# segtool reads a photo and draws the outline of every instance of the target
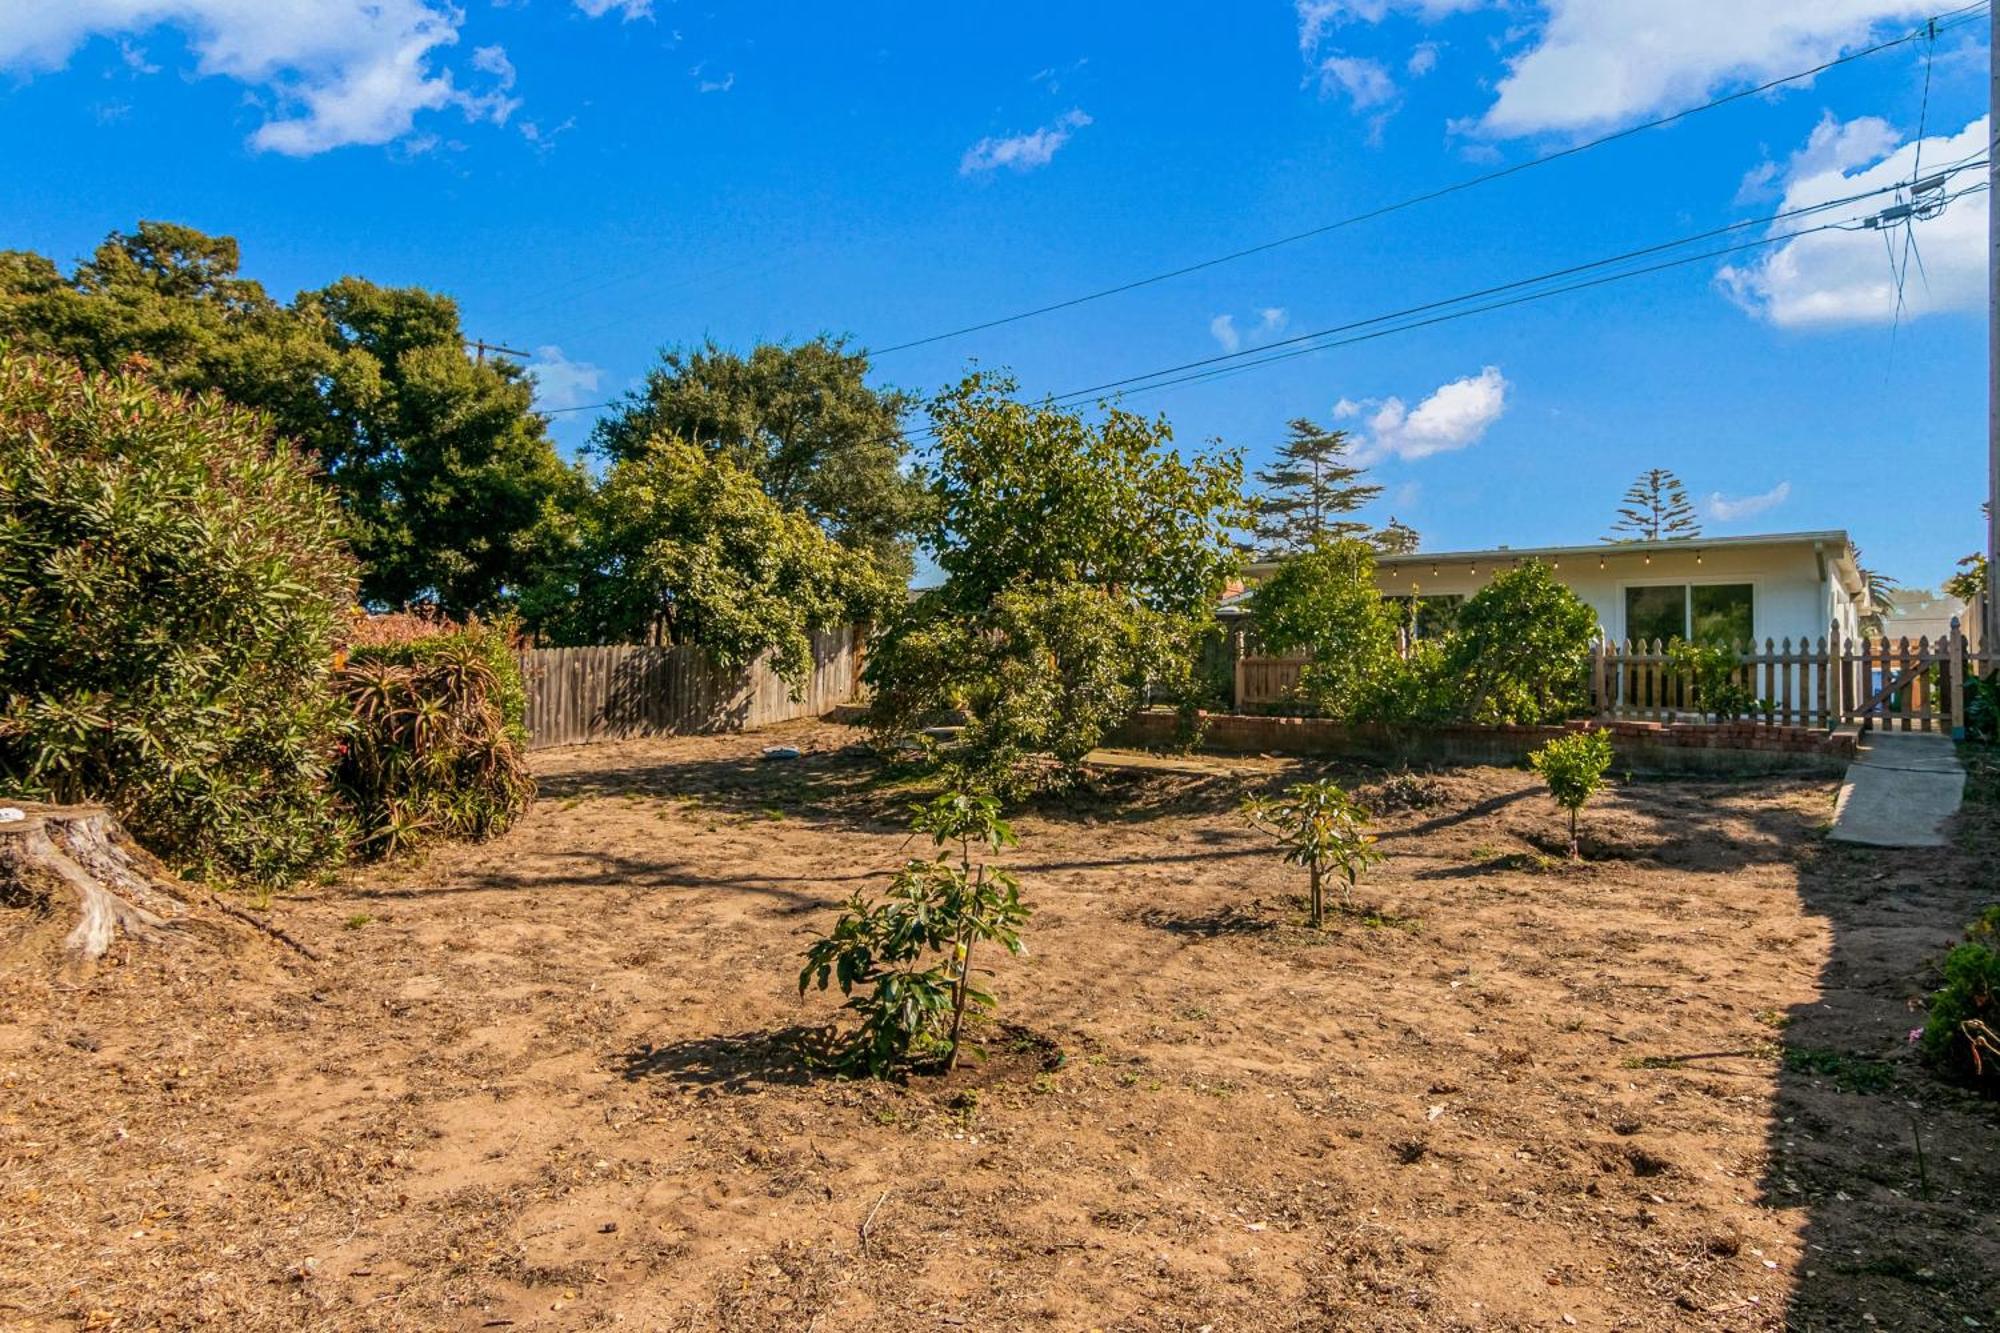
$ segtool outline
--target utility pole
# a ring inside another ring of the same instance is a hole
[[[1989,49],[1989,189],[1987,203],[1989,214],[1989,363],[1988,516],[1985,613],[1981,639],[1983,649],[1990,652],[2000,646],[2000,204],[1994,196],[2000,191],[2000,156],[1990,152],[1994,130],[2000,126],[2000,5],[1995,5],[1990,16]]]
[[[476,363],[483,365],[488,351],[509,355],[525,357],[527,352],[497,344],[493,344],[477,339],[464,340],[466,346],[476,349]]]

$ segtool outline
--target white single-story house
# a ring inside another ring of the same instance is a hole
[[[1481,589],[1496,573],[1530,560],[1540,561],[1595,611],[1605,637],[1615,642],[1679,638],[1717,643],[1816,642],[1838,624],[1843,637],[1854,638],[1869,607],[1864,577],[1856,563],[1853,543],[1843,530],[1548,547],[1500,547],[1488,550],[1424,552],[1377,556],[1376,579],[1384,597],[1417,598],[1419,606],[1449,608]],[[1251,566],[1248,591],[1226,598],[1220,612],[1225,619],[1251,612],[1255,582],[1278,569],[1275,562]]]

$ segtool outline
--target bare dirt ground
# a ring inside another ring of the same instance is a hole
[[[801,1064],[795,1034],[838,1017],[833,1000],[794,993],[800,952],[848,894],[899,862],[911,798],[841,727],[816,724],[756,735],[608,745],[540,755],[543,800],[514,833],[279,901],[271,917],[323,956],[316,964],[256,934],[120,953],[87,976],[55,967],[51,945],[68,923],[0,916],[0,1322],[9,1329],[1124,1329],[2000,1329],[2000,1115],[1915,1065],[1905,1038],[1936,961],[2000,879],[1992,805],[1945,855],[1874,852],[1824,844],[1834,786],[1824,780],[1627,782],[1589,813],[1586,866],[1553,863],[1558,816],[1524,771],[1463,768],[1428,784],[1439,804],[1383,812],[1385,862],[1332,930],[1301,926],[1297,878],[1232,812],[1243,792],[1296,774],[1277,762],[1107,776],[1100,790],[1022,813],[1013,862],[1035,907],[1028,957],[995,965],[1002,1019],[983,1065],[899,1085],[837,1080]],[[797,762],[758,762],[759,748],[781,738],[807,750]],[[1380,771],[1336,770],[1380,799]]]

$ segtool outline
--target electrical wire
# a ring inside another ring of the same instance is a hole
[[[1935,35],[1973,19],[1974,12],[1988,8],[1985,0],[1936,14],[1918,28],[1802,70],[1579,143],[1309,229],[1187,265],[1051,303],[867,351],[872,359],[1061,311],[1181,277],[1389,215],[1506,178],[1715,109],[1758,96],[1919,39],[1935,40]]]

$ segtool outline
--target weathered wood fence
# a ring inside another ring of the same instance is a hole
[[[1788,639],[1738,647],[1735,679],[1758,703],[1758,712],[1749,719],[1777,725],[1831,727],[1864,722],[1883,730],[1956,732],[1965,726],[1963,681],[1968,672],[1985,675],[2000,667],[2000,651],[1973,652],[1961,631],[1933,639],[1849,638],[1835,628],[1829,636],[1810,641]],[[1666,643],[1597,643],[1591,665],[1591,706],[1599,716],[1644,720],[1696,719],[1704,714],[1691,681]],[[1283,705],[1296,699],[1306,658],[1245,656],[1236,659],[1236,704],[1238,711]]]
[[[723,667],[698,648],[624,645],[526,650],[520,658],[527,692],[527,727],[532,748],[655,735],[736,731],[823,714],[857,697],[864,636],[854,628],[812,634],[813,667],[796,700],[764,656],[745,668]]]

